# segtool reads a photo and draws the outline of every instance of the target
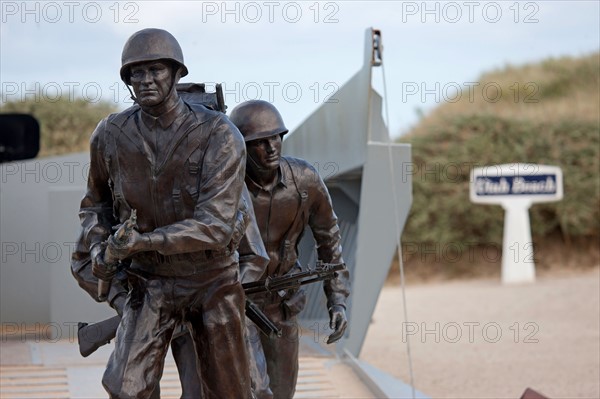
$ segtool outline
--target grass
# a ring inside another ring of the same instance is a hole
[[[32,114],[40,122],[40,152],[37,157],[44,157],[85,151],[89,151],[89,139],[98,122],[109,114],[116,111],[116,107],[112,104],[103,102],[91,103],[81,99],[70,100],[65,98],[60,98],[55,101],[40,100],[46,96],[35,96],[23,102],[5,102],[0,108],[0,112],[5,113],[11,112]]]

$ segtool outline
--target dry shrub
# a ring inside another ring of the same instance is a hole
[[[533,240],[537,247],[541,264],[549,265],[548,251],[557,254],[555,248],[571,253],[561,263],[571,268],[576,263],[567,259],[587,259],[591,266],[597,264],[600,229],[600,53],[585,57],[554,59],[520,67],[510,67],[483,75],[479,81],[481,87],[492,81],[491,87],[501,87],[504,95],[496,102],[487,101],[483,98],[463,96],[459,102],[442,104],[400,141],[411,143],[415,173],[413,177],[413,204],[402,240],[416,250],[405,262],[415,270],[421,270],[423,275],[461,276],[499,269],[499,262],[482,261],[479,250],[491,246],[502,247],[503,211],[500,206],[472,204],[469,199],[469,178],[472,167],[518,162],[561,166],[564,177],[564,200],[557,202],[532,205],[530,212]],[[453,257],[448,248],[477,249],[478,256]],[[431,246],[440,248],[437,256],[432,254]],[[582,252],[590,256],[578,256]]]

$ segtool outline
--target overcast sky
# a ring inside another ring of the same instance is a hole
[[[272,102],[280,109],[291,131],[362,66],[365,30],[370,26],[382,31],[384,50],[383,57],[387,83],[391,134],[396,137],[417,121],[417,109],[427,112],[453,93],[452,89],[461,86],[473,87],[481,73],[511,65],[518,65],[551,57],[585,55],[600,49],[599,1],[588,1],[459,1],[455,2],[419,1],[322,1],[283,2],[279,1],[236,2],[188,1],[177,2],[155,1],[107,2],[68,1],[43,2],[1,1],[2,21],[0,35],[0,70],[2,101],[33,98],[32,88],[40,88],[43,96],[51,100],[58,93],[72,97],[82,95],[90,101],[101,99],[118,103],[121,109],[129,105],[128,94],[119,78],[120,58],[123,45],[132,32],[148,27],[159,27],[170,31],[181,44],[190,74],[181,82],[222,82],[229,109],[248,99],[261,98]],[[374,87],[382,88],[382,74],[377,70],[374,76]]]

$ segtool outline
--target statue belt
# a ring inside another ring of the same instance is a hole
[[[222,266],[224,260],[230,263],[229,258],[236,253],[226,249],[220,251],[208,250],[188,253],[169,255],[163,255],[155,251],[146,252],[135,255],[131,266],[132,269],[138,269],[152,274],[166,276],[183,276],[190,275],[214,269]]]

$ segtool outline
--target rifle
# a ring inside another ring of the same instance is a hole
[[[329,280],[337,277],[337,272],[345,268],[345,263],[333,264],[317,261],[315,269],[305,271],[277,277],[268,277],[262,280],[242,284],[246,295],[257,293],[272,292],[277,292],[288,289],[297,288],[303,285],[325,280]]]
[[[82,322],[78,323],[78,340],[80,353],[84,358],[95,352],[100,347],[110,342],[115,337],[118,326],[121,320],[121,316],[117,315],[107,319],[93,324],[83,323]]]
[[[124,247],[127,243],[130,235],[135,227],[137,227],[137,214],[135,208],[131,212],[130,217],[117,229],[112,238],[114,244],[119,248]],[[106,301],[111,284],[111,280],[106,281],[98,278],[98,301],[102,302]],[[104,260],[107,267],[115,270],[119,261],[112,253],[110,245],[105,249]]]
[[[303,285],[325,280],[333,279],[337,276],[336,272],[344,269],[346,264],[330,264],[317,261],[315,269],[277,277],[268,277],[262,280],[242,284],[246,295],[264,292],[278,292],[283,295],[282,291],[299,287]],[[80,354],[84,357],[88,356],[99,348],[114,339],[121,317],[118,315],[94,324],[78,323],[78,337]],[[246,298],[245,309],[246,316],[255,323],[259,330],[270,338],[281,337],[281,330],[261,311],[259,307],[250,300]]]
[[[269,292],[278,292],[282,298],[285,294],[285,290],[298,288],[303,285],[325,280],[329,280],[337,277],[336,272],[345,269],[345,263],[335,264],[331,264],[317,261],[315,269],[305,271],[277,277],[267,277],[266,279],[253,282],[243,283],[242,286],[246,295]],[[255,323],[258,328],[266,335],[271,338],[277,337],[281,337],[282,332],[251,300],[246,299],[245,310],[246,308],[246,316]]]
[[[108,319],[91,324],[80,322],[78,324],[78,338],[79,350],[82,357],[87,357],[93,353],[102,346],[109,343],[115,337],[118,326],[121,320],[121,316],[117,315]],[[246,299],[245,308],[246,316],[266,335],[272,338],[281,336],[281,331],[260,309],[257,305]]]

